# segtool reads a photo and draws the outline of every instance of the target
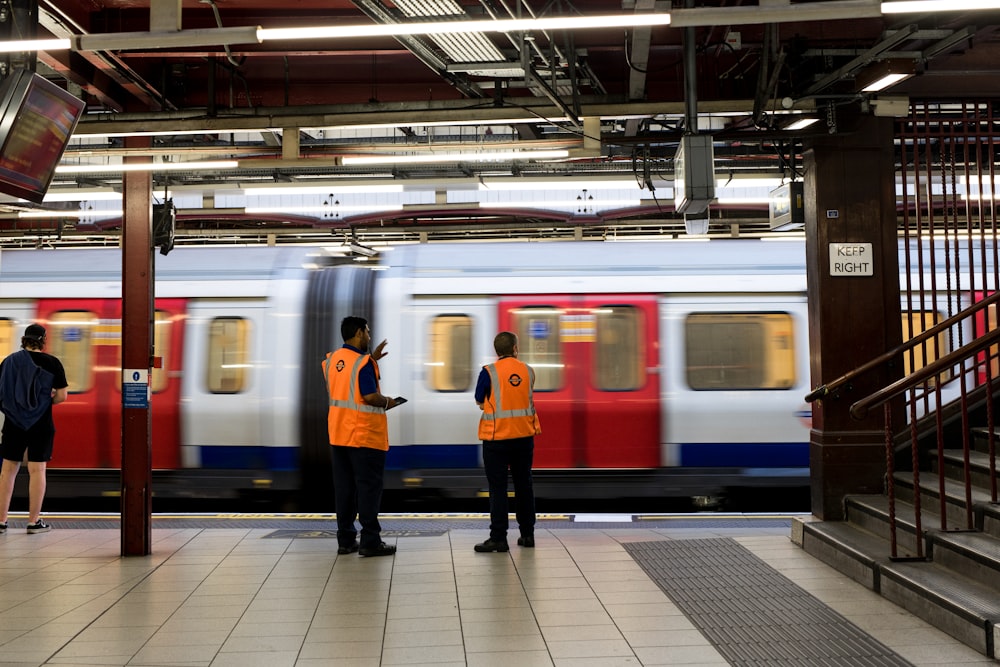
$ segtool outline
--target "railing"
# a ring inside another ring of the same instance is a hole
[[[863,419],[873,407],[883,406],[890,530],[891,557],[897,558],[896,504],[894,479],[896,441],[909,442],[912,465],[917,542],[917,558],[923,558],[920,481],[919,416],[916,411],[919,404],[928,405],[933,401],[934,409],[927,414],[934,422],[938,468],[941,530],[948,530],[945,485],[943,407],[945,392],[952,393],[957,384],[962,438],[966,519],[966,528],[974,528],[970,455],[971,426],[969,420],[969,398],[973,391],[984,393],[987,418],[991,502],[997,503],[996,451],[993,410],[993,380],[996,375],[997,347],[1000,342],[1000,328],[993,328],[950,353],[926,364],[908,375],[854,402],[849,410],[853,418]],[[868,372],[904,355],[913,355],[916,350],[940,334],[970,322],[987,321],[984,316],[989,308],[1000,302],[1000,292],[995,292],[904,343],[808,394],[804,400],[811,402],[837,393]],[[893,402],[904,397],[909,416],[908,428],[897,437],[893,432],[892,415]]]

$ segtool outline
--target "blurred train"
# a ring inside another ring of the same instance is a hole
[[[391,412],[386,488],[454,497],[479,495],[485,488],[473,393],[480,368],[495,359],[491,340],[501,329],[519,334],[521,358],[536,370],[535,400],[543,431],[536,441],[536,486],[540,498],[718,497],[742,487],[808,486],[809,407],[802,398],[810,391],[804,242],[736,240],[706,242],[422,244],[395,247],[374,264],[340,260],[315,247],[191,247],[156,257],[155,353],[163,362],[151,375],[154,487],[156,496],[224,497],[285,494],[303,509],[333,508],[326,419],[327,401],[320,364],[327,351],[340,346],[339,321],[348,314],[368,317],[375,342],[386,337],[388,356],[381,362],[383,393],[408,397],[409,403]],[[121,450],[121,255],[118,249],[13,250],[0,253],[0,356],[18,349],[24,326],[38,320],[48,328],[48,351],[62,359],[70,384],[70,398],[54,411],[58,431],[49,494],[117,494]]]

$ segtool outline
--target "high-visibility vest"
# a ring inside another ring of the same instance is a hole
[[[377,384],[380,376],[377,364],[369,355],[363,355],[349,348],[341,348],[328,354],[322,365],[329,396],[328,425],[330,445],[368,448],[385,451],[389,449],[386,410],[382,407],[376,407],[365,403],[359,389],[358,379],[361,369],[370,360],[374,367]]]
[[[534,408],[533,397],[534,371],[527,365],[513,357],[506,357],[484,367],[490,376],[491,390],[490,395],[485,398],[478,431],[480,440],[504,440],[537,435],[541,433],[540,424]]]

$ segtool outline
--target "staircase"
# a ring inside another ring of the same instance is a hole
[[[990,503],[990,472],[987,452],[988,432],[983,428],[973,430],[971,457],[973,529],[968,529],[962,450],[945,450],[944,465],[947,530],[941,530],[940,499],[936,455],[932,471],[922,472],[919,486],[921,535],[917,534],[914,500],[916,492],[911,471],[894,475],[896,501],[897,559],[890,558],[889,501],[887,495],[861,495],[845,497],[846,520],[842,522],[796,521],[792,528],[792,540],[810,554],[990,658],[1000,659],[1000,505]],[[923,540],[923,559],[909,558],[917,552],[917,540]]]

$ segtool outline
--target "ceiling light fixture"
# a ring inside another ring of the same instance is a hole
[[[640,190],[644,189],[641,183],[632,175],[586,180],[569,179],[561,177],[553,178],[512,178],[506,179],[486,178],[479,181],[478,189],[482,191],[524,191],[533,190],[560,191],[564,190],[577,192],[582,189],[597,190]]]
[[[20,219],[39,219],[62,218],[104,218],[121,217],[124,212],[120,209],[110,209],[106,210],[43,210],[21,211],[16,215]]]
[[[300,186],[277,184],[273,187],[262,186],[254,187],[249,187],[242,190],[243,194],[250,196],[316,195],[337,194],[399,193],[404,192],[403,184],[360,185],[323,185],[307,184]]]
[[[525,19],[514,19],[491,21],[457,21],[380,24],[319,26],[295,28],[257,29],[257,37],[260,41],[351,38],[385,36],[434,35],[465,33],[529,32],[533,31],[654,26],[665,26],[670,24],[670,14],[664,13],[643,14],[623,13],[610,15],[588,16],[551,17]]]
[[[794,131],[803,129],[812,125],[819,121],[819,118],[813,118],[805,117],[794,121],[783,128],[786,131]]]
[[[915,74],[915,62],[910,59],[888,59],[878,61],[859,71],[855,79],[856,87],[863,92],[877,92],[888,88],[902,81],[911,77]]]
[[[279,206],[271,207],[265,206],[244,208],[245,214],[270,215],[278,215],[287,214],[291,215],[335,212],[345,212],[398,211],[403,210],[403,204],[393,204],[343,205],[337,204],[333,206],[329,205],[323,206],[310,205],[296,206]]]
[[[567,199],[565,200],[526,200],[478,202],[478,208],[489,209],[524,208],[541,209],[576,208],[581,205],[581,200],[575,199]],[[633,199],[610,199],[606,200],[594,199],[587,200],[587,205],[594,211],[599,210],[638,207],[642,201],[638,198]]]
[[[901,1],[890,1],[881,3],[881,11],[885,14],[933,12],[940,11],[1000,10],[1000,0],[903,0]]]
[[[24,40],[0,41],[0,53],[34,52],[35,51],[54,51],[67,50],[71,48],[71,40],[67,38],[65,39],[44,39]]]
[[[240,164],[234,160],[217,161],[154,163],[100,164],[76,165],[59,165],[54,171],[59,174],[83,174],[129,172],[193,171],[236,169]]]
[[[569,157],[569,150],[539,150],[535,151],[470,152],[460,153],[435,153],[416,155],[349,156],[342,157],[343,166],[357,165],[408,164],[452,162],[476,162],[532,160],[551,160]]]

